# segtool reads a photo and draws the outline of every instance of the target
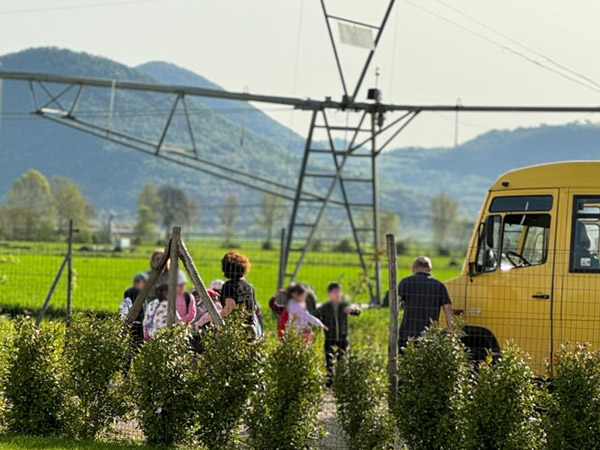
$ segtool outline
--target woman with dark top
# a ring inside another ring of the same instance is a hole
[[[262,336],[263,332],[262,319],[260,308],[256,300],[254,288],[245,278],[250,268],[250,262],[247,257],[235,251],[229,251],[221,260],[223,273],[227,281],[223,284],[221,292],[221,300],[223,308],[221,315],[225,317],[238,305],[243,305],[247,313],[248,317],[246,323],[252,327],[255,335]]]

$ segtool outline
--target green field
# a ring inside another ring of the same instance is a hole
[[[50,243],[13,242],[0,244],[0,308],[6,313],[36,312],[42,304],[65,252],[65,243]],[[123,292],[131,283],[132,276],[138,272],[148,270],[148,260],[155,246],[141,246],[131,253],[78,251],[80,245],[75,245],[73,259],[75,278],[73,297],[73,308],[80,309],[112,312],[116,311]],[[359,281],[361,271],[354,253],[314,252],[307,255],[298,279],[313,285],[320,300],[325,299],[326,286],[331,281],[340,279],[348,291]],[[240,250],[250,258],[253,266],[247,278],[254,284],[263,311],[277,284],[279,252],[275,250],[262,250],[259,241],[242,241]],[[222,276],[220,269],[220,259],[227,249],[222,248],[220,240],[203,239],[186,241],[188,248],[205,283]],[[359,318],[351,321],[352,333],[356,342],[366,342],[378,335],[386,332],[387,310],[368,310]],[[450,266],[448,257],[434,257],[435,276],[445,280],[457,275],[459,269],[455,266]],[[66,284],[64,278],[58,285],[51,304],[57,312],[65,308]],[[398,278],[410,274],[410,265],[415,254],[398,257]],[[351,300],[358,303],[368,303],[368,295],[364,292]],[[387,286],[387,270],[382,270],[383,286]],[[386,338],[374,339],[386,345]],[[274,328],[275,324],[267,323],[267,327]],[[271,314],[265,314],[268,320]]]

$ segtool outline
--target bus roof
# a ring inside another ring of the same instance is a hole
[[[600,188],[600,161],[571,161],[569,162],[562,162],[545,164],[527,167],[510,171],[500,176],[490,189],[492,191],[498,191],[510,189],[533,188],[564,188],[569,187]]]

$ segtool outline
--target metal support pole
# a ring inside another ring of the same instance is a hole
[[[288,264],[290,251],[293,239],[294,229],[299,207],[299,204],[302,199],[302,192],[303,184],[308,162],[317,115],[319,110],[315,109],[312,115],[308,136],[305,145],[304,153],[300,171],[299,178],[295,195],[294,202],[289,225],[285,251],[285,264],[286,270]]]
[[[36,326],[39,326],[44,316],[49,304],[50,300],[61,277],[63,271],[69,259],[69,255],[65,255],[60,267],[53,281],[43,304],[38,314],[36,321]]]
[[[285,252],[286,234],[286,228],[281,228],[280,247],[279,271],[278,275],[277,290],[282,289],[283,287],[285,277],[286,265],[287,257]]]
[[[170,257],[168,293],[167,320],[167,327],[171,327],[175,325],[177,320],[177,308],[176,310],[178,277],[179,266],[178,261],[179,257],[180,227],[173,227],[171,239],[170,253]]]
[[[73,277],[72,262],[72,253],[73,231],[74,233],[73,225],[73,221],[71,218],[69,222],[68,247],[67,254],[66,258],[68,259],[68,272],[67,287],[66,310],[66,317],[67,323],[69,322],[71,313],[72,293],[72,281]]]
[[[374,249],[374,264],[375,298],[371,299],[371,302],[378,305],[380,303],[381,295],[380,262],[380,244],[379,240],[380,236],[379,203],[377,163],[377,154],[376,139],[375,135],[376,131],[376,113],[374,110],[371,114],[371,127],[373,135],[372,144],[371,166],[372,172],[372,193],[373,215],[373,223],[374,235],[373,239]]]
[[[397,274],[397,266],[395,238],[393,234],[386,235],[387,244],[388,266],[388,278],[389,286],[388,294],[390,323],[389,330],[388,362],[389,400],[391,406],[397,394],[398,385],[397,364],[399,339],[398,316]]]

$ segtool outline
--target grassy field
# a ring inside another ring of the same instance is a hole
[[[24,450],[28,449],[49,450],[146,450],[155,449],[157,448],[143,445],[113,443],[93,441],[80,441],[63,438],[43,437],[7,436],[0,436],[0,450]]]
[[[63,257],[65,249],[65,243],[12,243],[0,243],[0,308],[6,312],[37,311],[42,304]],[[115,312],[123,292],[131,283],[132,276],[138,272],[148,270],[148,260],[155,246],[140,246],[132,253],[79,251],[76,244],[73,259],[75,275],[75,285],[73,295],[73,307],[79,309]],[[360,268],[355,254],[324,252],[309,253],[297,278],[314,286],[320,300],[326,299],[326,286],[330,281],[341,280],[347,290],[360,279]],[[251,259],[252,267],[248,277],[255,287],[258,298],[264,311],[277,283],[279,250],[262,250],[259,241],[243,241],[240,250]],[[216,278],[221,278],[220,259],[226,251],[218,240],[187,240],[187,245],[206,284]],[[355,342],[368,342],[372,339],[387,345],[386,338],[379,339],[379,335],[386,332],[388,317],[387,310],[370,309],[359,318],[351,320],[351,333]],[[457,275],[460,268],[450,265],[449,257],[434,257],[435,274],[439,279],[445,280]],[[60,310],[64,308],[66,295],[66,284],[64,278],[59,284],[50,305]],[[410,273],[410,265],[415,255],[399,256],[399,278]],[[364,293],[351,300],[358,303],[368,303],[368,295]],[[387,270],[382,270],[383,286],[387,286]],[[267,327],[272,329],[276,326],[268,320]],[[271,314],[264,314],[269,319]]]

